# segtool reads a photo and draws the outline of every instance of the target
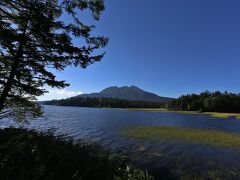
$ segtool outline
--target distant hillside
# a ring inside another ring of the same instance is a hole
[[[85,97],[71,97],[73,98],[69,98],[60,100],[55,100],[47,101],[43,104],[48,105],[66,106],[70,106],[89,107],[102,107],[121,108],[160,108],[165,104],[158,102],[150,102],[135,100],[131,100],[112,98],[105,98]]]
[[[113,98],[140,101],[153,102],[164,103],[168,103],[175,99],[174,98],[164,97],[159,96],[153,93],[148,92],[141,89],[135,86],[127,87],[128,86],[119,87],[113,86],[115,87],[110,87],[105,89],[98,93],[84,94],[78,96],[76,97],[81,97],[100,98]]]

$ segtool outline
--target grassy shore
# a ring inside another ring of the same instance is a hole
[[[189,128],[174,127],[168,126],[146,126],[144,127],[128,128],[125,132],[128,137],[133,138],[147,140],[154,140],[152,139],[159,140],[157,139],[179,140],[184,142],[187,143],[204,144],[209,145],[226,147],[233,148],[240,148],[240,134],[228,133],[220,131],[203,130],[199,129]]]
[[[235,117],[239,119],[240,119],[240,113],[220,113],[214,112],[210,112],[208,113],[203,113],[206,114],[211,115],[211,116],[220,118],[224,118]]]
[[[240,119],[240,113],[228,113],[212,112],[205,112],[201,113],[196,111],[174,111],[168,110],[164,108],[128,108],[128,110],[140,111],[157,112],[172,112],[176,113],[191,114],[200,114],[209,115],[213,117],[222,118],[236,117],[236,118]]]

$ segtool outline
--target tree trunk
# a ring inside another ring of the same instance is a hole
[[[22,57],[23,53],[23,47],[21,43],[19,47],[18,53],[12,66],[10,74],[7,80],[7,83],[5,85],[1,95],[0,96],[0,113],[3,110],[5,103],[6,100],[10,91],[11,91],[11,89],[16,73],[17,72],[21,57]]]
[[[22,40],[20,40],[18,50],[16,55],[14,59],[15,60],[12,66],[11,71],[3,90],[1,95],[0,96],[0,112],[2,111],[5,106],[5,103],[10,91],[11,91],[12,85],[17,71],[21,60],[23,56],[23,46],[25,42],[25,37],[28,24],[28,20],[27,20],[24,26],[22,34]]]

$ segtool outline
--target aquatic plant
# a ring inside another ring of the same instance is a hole
[[[211,130],[207,130],[191,128],[174,127],[170,126],[146,126],[142,127],[130,128],[126,130],[125,131],[126,135],[131,138],[144,139],[148,140],[151,139],[160,140],[158,139],[164,140],[166,139],[179,140],[185,143],[190,143],[203,144],[215,146],[219,146],[231,148],[240,148],[240,134],[230,133],[225,132],[221,131]]]

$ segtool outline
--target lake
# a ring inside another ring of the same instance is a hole
[[[124,152],[128,154],[132,163],[142,169],[146,169],[158,178],[163,175],[168,179],[173,179],[181,176],[190,179],[196,178],[209,179],[213,179],[217,177],[221,179],[240,179],[240,150],[236,148],[226,148],[213,146],[209,145],[193,144],[184,143],[178,140],[161,140],[157,141],[153,140],[146,141],[129,138],[123,133],[126,128],[145,126],[172,126],[220,131],[235,133],[240,134],[240,119],[232,118],[223,119],[219,118],[215,118],[207,115],[196,115],[175,113],[163,112],[154,112],[134,111],[121,109],[101,108],[88,108],[74,107],[52,106],[44,106],[45,113],[45,117],[35,120],[23,126],[40,130],[55,129],[56,133],[69,135],[75,139],[84,139],[85,141],[98,142],[107,148],[114,152]],[[0,128],[19,125],[7,119],[0,120]]]

